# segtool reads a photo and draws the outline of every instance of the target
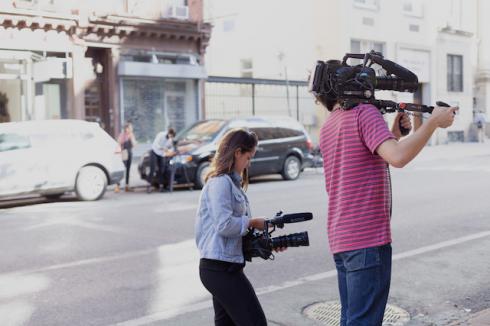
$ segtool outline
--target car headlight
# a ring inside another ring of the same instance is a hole
[[[190,155],[176,155],[171,159],[170,164],[178,164],[176,163],[184,164],[189,162],[192,161],[192,156]]]

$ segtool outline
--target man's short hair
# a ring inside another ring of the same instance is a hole
[[[331,97],[327,95],[317,95],[319,96],[315,96],[315,99],[325,107],[326,107],[328,111],[333,111],[335,104],[339,103],[337,102],[339,101],[335,98]]]

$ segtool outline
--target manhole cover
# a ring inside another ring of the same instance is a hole
[[[341,307],[339,302],[322,302],[311,305],[304,309],[304,313],[307,317],[320,322],[324,325],[331,326],[338,326],[340,319],[340,309]],[[387,305],[384,316],[383,322],[383,326],[401,326],[408,322],[410,319],[408,312],[398,307],[391,305]]]

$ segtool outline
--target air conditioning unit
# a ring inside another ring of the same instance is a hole
[[[169,6],[168,9],[166,17],[172,18],[183,19],[188,19],[189,17],[189,7],[187,6],[181,6],[171,5],[173,6]]]

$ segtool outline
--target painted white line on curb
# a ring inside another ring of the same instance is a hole
[[[212,307],[212,301],[210,300],[205,301],[178,308],[172,309],[130,320],[114,324],[118,326],[136,326],[143,325],[168,319],[186,313],[198,311]],[[394,255],[392,260],[397,260],[411,257],[460,244],[485,237],[490,236],[490,231],[486,231],[434,244]],[[257,295],[262,295],[301,285],[310,282],[337,276],[336,270],[331,270],[326,272],[311,275],[297,279],[298,280],[284,282],[280,285],[276,285],[264,287],[257,290]]]

